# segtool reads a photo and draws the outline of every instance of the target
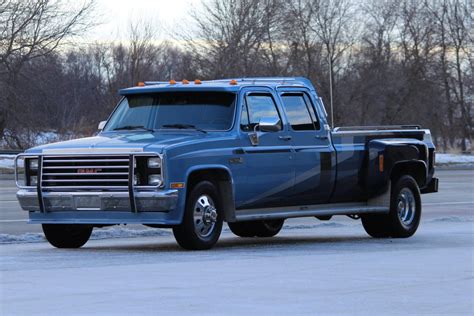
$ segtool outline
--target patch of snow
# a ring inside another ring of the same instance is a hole
[[[44,235],[41,233],[26,233],[18,235],[5,234],[1,233],[3,234],[0,234],[0,244],[24,243],[42,242],[46,241]]]
[[[289,230],[300,229],[310,229],[327,227],[334,228],[336,228],[348,226],[343,224],[335,222],[324,222],[322,223],[310,225],[301,224],[297,225],[285,225],[284,224],[283,229]]]
[[[171,231],[167,230],[155,228],[149,228],[137,230],[138,229],[130,229],[125,227],[115,226],[99,229],[97,228],[94,229],[92,234],[91,239],[95,239],[120,238],[146,237],[159,236],[167,236],[171,235]]]
[[[16,155],[9,155],[3,154],[5,155],[0,155],[0,168],[9,169],[13,169],[14,167],[14,159]]]
[[[436,164],[474,164],[474,155],[456,154],[447,154],[437,153],[436,156]]]
[[[90,239],[93,240],[98,240],[114,238],[128,238],[143,237],[164,236],[168,236],[172,233],[168,230],[152,228],[140,229],[141,230],[134,229],[124,228],[126,227],[113,226],[115,227],[99,228],[94,228],[92,235]],[[47,241],[42,233],[26,233],[18,235],[4,234],[0,234],[0,244],[29,243],[42,242]]]
[[[458,223],[473,222],[474,220],[470,218],[461,217],[455,216],[448,216],[446,217],[436,218],[431,220],[431,222],[443,222]]]

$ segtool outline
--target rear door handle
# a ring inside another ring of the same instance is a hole
[[[318,139],[324,140],[328,139],[328,136],[326,135],[316,135],[315,138]]]
[[[284,136],[279,136],[279,139],[282,140],[288,141],[292,139],[292,136],[286,135]]]

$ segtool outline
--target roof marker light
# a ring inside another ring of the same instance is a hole
[[[137,86],[141,87],[145,86],[145,83],[143,82],[138,82]]]
[[[195,79],[194,83],[197,84],[202,84],[201,80],[197,79]]]
[[[176,83],[176,81],[172,79],[169,81],[170,86],[171,85],[177,84]]]
[[[234,79],[233,78],[230,82],[230,85],[237,85],[237,81]]]
[[[182,84],[189,84],[189,81],[185,79],[183,79],[182,82]]]

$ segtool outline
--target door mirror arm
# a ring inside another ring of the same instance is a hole
[[[259,123],[254,126],[253,132],[249,133],[249,138],[251,142],[252,146],[257,146],[259,144],[259,140],[257,128],[259,127]]]

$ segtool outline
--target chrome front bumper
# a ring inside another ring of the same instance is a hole
[[[41,197],[36,190],[21,189],[17,193],[17,197],[23,210],[32,211],[48,212],[67,211],[105,211],[142,212],[166,212],[175,209],[178,201],[178,190],[140,191],[134,191],[132,199],[128,191],[112,191],[90,192],[86,191],[68,192],[41,192]]]

